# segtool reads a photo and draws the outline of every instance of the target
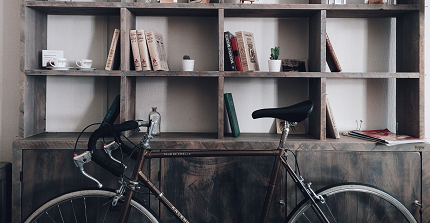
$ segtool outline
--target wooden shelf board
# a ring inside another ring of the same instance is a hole
[[[178,16],[191,16],[214,17],[218,16],[218,9],[225,9],[224,17],[269,17],[273,18],[294,17],[309,17],[321,10],[327,10],[327,18],[334,18],[376,17],[395,17],[402,14],[420,10],[420,5],[416,4],[380,5],[356,4],[335,5],[333,4],[243,4],[221,3],[196,4],[184,3],[136,3],[114,2],[73,2],[33,1],[25,1],[25,6],[47,14],[58,15],[120,15],[120,8],[127,8],[132,13],[137,16],[161,16],[165,17]]]
[[[217,139],[217,133],[163,133],[159,136],[155,136],[151,141],[152,149],[247,149],[274,149],[278,146],[280,135],[276,134],[260,133],[241,133],[239,137],[235,138],[226,135],[223,139]],[[320,140],[308,134],[304,135],[290,135],[287,144],[287,148],[294,150],[307,150],[311,151],[318,150],[336,151],[340,150],[357,151],[421,151],[430,149],[430,144],[426,143],[410,144],[406,144],[395,146],[388,146],[360,139],[344,136],[339,139],[335,139],[329,138],[325,140]],[[27,138],[14,141],[14,148],[49,149],[73,149],[78,133],[44,133]],[[86,149],[87,142],[91,133],[84,133],[79,140],[77,149]],[[142,138],[144,133],[137,133],[129,137],[133,142],[137,142]]]
[[[184,71],[128,71],[121,71],[117,70],[111,71],[102,70],[86,71],[81,71],[74,69],[66,71],[59,71],[40,69],[34,70],[25,70],[26,75],[35,76],[125,76],[148,77],[228,77],[255,78],[297,78],[295,77],[304,78],[419,78],[420,74],[417,72],[401,72],[397,73],[381,72],[278,72],[256,71],[250,71],[246,72],[238,71],[190,71],[192,72]]]
[[[67,2],[63,1],[59,2],[47,1],[25,1],[24,4],[25,6],[44,13],[51,15],[104,15],[113,16],[115,15],[120,16],[120,8],[123,7],[123,4],[119,2],[105,2],[101,3],[91,2]]]

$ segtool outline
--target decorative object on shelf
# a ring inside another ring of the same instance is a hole
[[[194,69],[194,63],[195,61],[191,59],[189,55],[184,55],[183,58],[182,63],[183,71],[193,71]]]
[[[131,30],[129,31],[131,46],[133,58],[133,62],[135,69],[135,71],[142,71],[141,61],[138,44],[137,38],[137,34],[136,30]]]
[[[280,47],[278,46],[274,47],[276,48],[271,48],[270,60],[269,58],[268,62],[269,68],[269,72],[279,72],[281,68],[281,60],[278,59],[280,50]]]
[[[67,59],[65,58],[54,58],[49,61],[49,63],[51,67],[62,68],[66,67],[67,63]]]
[[[239,53],[240,59],[242,66],[243,71],[258,71],[259,69],[259,65],[257,55],[253,33],[244,31],[239,31],[235,33],[236,35]]]
[[[169,71],[169,69],[167,59],[167,51],[164,43],[163,36],[162,34],[152,31],[145,31],[145,34],[149,51],[149,53],[151,60],[152,66],[155,71],[160,70]]]
[[[287,72],[293,71],[302,72],[308,72],[308,66],[307,59],[282,59],[282,71]]]
[[[341,66],[335,53],[332,45],[328,36],[328,34],[326,34],[326,60],[331,72],[341,72],[342,70]]]
[[[142,69],[143,71],[150,70],[151,70],[151,66],[150,59],[149,55],[148,48],[145,36],[145,31],[140,29],[141,30],[136,30],[137,38],[138,45],[141,62]]]
[[[245,1],[249,1],[251,4],[256,0],[240,0],[240,3],[244,4]]]
[[[154,121],[154,125],[152,133],[152,135],[156,136],[160,135],[161,131],[160,130],[161,120],[161,116],[159,112],[157,111],[157,107],[152,107],[152,111],[149,114],[149,121]]]
[[[42,50],[42,67],[50,67],[50,60],[57,58],[63,58],[64,56],[63,50]]]
[[[346,0],[328,0],[328,4],[346,4]]]
[[[120,30],[115,28],[113,36],[109,50],[107,61],[106,63],[105,70],[109,70],[110,72],[113,68],[113,65],[115,57],[117,45],[120,33]]]
[[[75,62],[78,68],[83,69],[91,69],[92,65],[92,60],[90,59],[80,59],[82,60],[78,60]]]
[[[233,137],[237,137],[240,135],[240,131],[239,127],[236,113],[234,103],[233,98],[231,93],[225,93],[224,95],[224,99],[225,109],[227,113],[228,119],[229,121],[232,134]]]
[[[208,3],[211,1],[207,0],[188,0],[188,3]]]
[[[233,51],[232,41],[231,40],[234,36],[231,32],[227,31],[225,31],[224,34],[224,70],[227,71],[235,71],[237,70],[235,61],[235,57]]]

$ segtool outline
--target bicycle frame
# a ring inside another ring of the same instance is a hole
[[[289,126],[288,122],[285,122],[279,146],[277,149],[267,150],[234,150],[212,151],[182,151],[156,152],[151,152],[149,145],[149,139],[143,144],[143,148],[140,149],[138,157],[132,173],[131,180],[133,182],[139,182],[145,185],[159,200],[179,220],[185,223],[189,223],[185,216],[164,196],[163,192],[158,189],[142,171],[143,164],[146,159],[159,158],[199,157],[213,157],[256,156],[271,156],[276,157],[272,170],[270,180],[268,183],[265,200],[260,220],[261,223],[266,222],[270,209],[270,205],[281,164],[282,162],[288,173],[292,178],[297,186],[305,197],[310,199],[313,204],[313,208],[322,222],[329,222],[316,203],[313,191],[306,187],[302,178],[297,175],[286,161],[285,148],[286,139],[289,131]],[[127,191],[124,197],[124,204],[121,211],[120,217],[118,222],[122,223],[125,222],[128,217],[129,206],[134,193],[131,189]]]

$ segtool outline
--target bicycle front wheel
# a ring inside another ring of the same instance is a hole
[[[116,206],[112,206],[113,198],[117,195],[114,192],[101,190],[82,190],[65,194],[47,202],[30,215],[24,223],[47,222],[55,222],[59,223],[72,222],[86,223],[84,222],[99,223],[107,223],[116,222],[118,216],[123,202],[119,201]],[[130,214],[127,223],[132,223],[161,222],[151,210],[141,203],[131,199],[130,208]]]
[[[417,222],[413,216],[403,204],[394,197],[386,192],[369,185],[346,183],[321,189],[315,193],[325,199],[324,203],[319,202],[318,205],[330,222],[338,222],[336,223],[346,222],[350,223],[355,222],[393,222],[400,223],[404,222],[415,223]],[[291,213],[288,217],[288,222],[295,223],[308,222],[321,222],[311,207],[311,203],[308,199],[301,202]]]

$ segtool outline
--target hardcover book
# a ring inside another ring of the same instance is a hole
[[[338,132],[334,117],[331,106],[330,106],[328,97],[326,95],[326,115],[327,131],[327,135],[336,139],[339,139],[340,137],[339,132]]]
[[[387,129],[381,129],[379,130],[365,130],[361,131],[357,130],[344,133],[346,134],[346,135],[362,139],[373,141],[378,143],[385,144],[388,146],[403,144],[412,143],[420,143],[425,142],[424,140],[405,135],[400,135],[392,132]]]
[[[224,101],[227,114],[230,125],[231,130],[233,137],[237,137],[240,135],[240,131],[238,122],[235,109],[233,98],[231,93],[225,93],[224,96]]]
[[[118,116],[120,112],[120,95],[117,95],[112,103],[105,116],[102,122],[104,124],[114,124],[114,123]]]
[[[140,56],[141,62],[142,70],[146,71],[147,70],[151,70],[151,66],[149,54],[144,30],[138,30],[136,31],[137,35],[137,39]]]
[[[120,31],[119,29],[115,29],[114,32],[110,47],[108,54],[107,62],[106,63],[105,70],[109,70],[109,71],[113,69],[113,67],[116,51],[118,40],[119,39]]]
[[[140,54],[139,51],[138,43],[137,39],[137,35],[136,30],[130,30],[130,39],[132,51],[133,59],[133,63],[136,71],[142,71]]]
[[[157,70],[162,70],[169,71],[169,69],[167,59],[167,53],[162,34],[152,31],[145,31],[145,34],[149,51],[149,53],[153,69],[156,71]]]
[[[342,71],[341,67],[334,50],[329,38],[327,34],[326,35],[326,60],[329,67],[332,72],[340,72]]]
[[[225,32],[224,33],[224,70],[227,71],[234,71],[238,70],[236,68],[235,60],[233,52],[232,44],[231,40],[234,35],[228,31],[227,31]]]
[[[259,66],[255,44],[254,37],[253,33],[244,31],[239,31],[235,33],[236,35],[238,46],[240,59],[242,66],[243,71],[257,71],[259,70]]]
[[[232,36],[231,41],[233,52],[236,68],[237,71],[241,71],[243,70],[242,67],[240,59],[239,51],[237,42],[237,38]]]

